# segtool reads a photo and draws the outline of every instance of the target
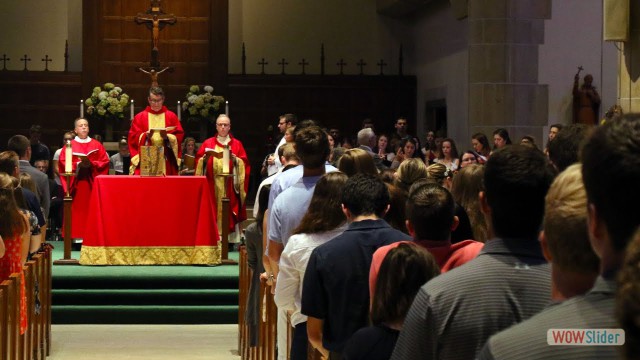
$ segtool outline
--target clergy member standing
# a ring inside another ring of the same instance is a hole
[[[179,119],[175,113],[169,110],[163,104],[165,98],[163,90],[159,87],[153,87],[149,89],[148,106],[134,117],[128,136],[128,141],[130,150],[131,160],[130,174],[140,175],[140,156],[139,152],[141,146],[151,145],[151,136],[150,129],[167,129],[161,132],[164,149],[165,167],[165,175],[178,175],[179,162],[180,156],[180,144],[182,143],[184,132]]]
[[[102,144],[96,140],[89,137],[89,124],[87,120],[82,118],[77,118],[74,123],[74,128],[76,136],[71,142],[71,149],[72,155],[70,160],[66,150],[66,144],[61,151],[58,166],[61,182],[66,193],[68,184],[65,176],[64,178],[65,169],[69,160],[71,163],[70,171],[76,175],[70,177],[71,186],[70,192],[73,199],[72,204],[72,238],[84,238],[84,234],[91,195],[93,181],[96,176],[108,174],[109,166],[109,158]]]
[[[222,199],[224,195],[226,186],[226,194],[230,201],[230,221],[227,225],[230,233],[229,242],[234,243],[239,242],[240,236],[237,225],[246,219],[246,210],[245,201],[248,188],[250,165],[244,148],[241,142],[230,135],[231,121],[227,115],[221,113],[216,120],[217,135],[204,141],[198,151],[196,158],[197,164],[196,175],[202,175],[206,160],[206,177],[214,186],[210,186],[211,195],[216,211],[218,229],[222,232]],[[229,147],[229,154],[227,166],[223,163],[225,146]],[[221,176],[215,176],[226,172],[234,174],[233,179]]]

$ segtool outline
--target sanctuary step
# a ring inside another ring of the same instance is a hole
[[[238,266],[88,266],[54,265],[52,273],[53,277],[52,304],[52,320],[54,324],[236,324],[238,317]],[[62,257],[62,242],[54,242],[53,260]],[[72,251],[72,258],[79,259],[79,252]],[[237,259],[238,253],[233,251],[229,256]]]

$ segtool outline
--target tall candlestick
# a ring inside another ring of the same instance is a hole
[[[180,122],[181,120],[181,102],[179,101],[177,101],[177,115]]]
[[[227,101],[225,101],[225,113],[228,117],[229,115],[229,102]]]
[[[72,151],[71,142],[72,141],[68,140],[67,141],[65,149],[65,173],[67,173],[67,174],[72,172]]]
[[[80,102],[80,118],[83,118],[84,116],[84,100],[81,99]]]
[[[229,146],[227,145],[225,145],[223,151],[223,174],[228,174],[230,173],[229,169],[230,155]]]
[[[133,98],[130,102],[130,116],[132,120],[134,117],[134,101]]]

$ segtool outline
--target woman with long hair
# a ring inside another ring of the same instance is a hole
[[[417,142],[412,138],[408,138],[401,142],[399,147],[398,147],[396,155],[391,165],[390,169],[397,169],[403,161],[413,158],[419,158],[419,152],[417,148]]]
[[[484,166],[476,164],[470,164],[459,171],[454,178],[451,192],[456,203],[463,207],[467,213],[473,234],[473,239],[484,243],[488,237],[488,225],[483,213],[481,212],[479,198],[478,196],[479,192],[484,190],[483,185]]]
[[[415,243],[403,242],[388,252],[380,267],[372,300],[371,313],[371,320],[372,326],[361,329],[354,333],[343,350],[343,359],[350,360],[361,359],[371,360],[386,359],[390,358],[404,321],[415,296],[422,285],[441,273],[434,257],[425,249]]]
[[[20,302],[20,333],[24,334],[27,327],[26,295],[23,266],[28,257],[30,237],[30,229],[28,217],[18,209],[14,196],[14,190],[12,177],[4,173],[0,173],[0,235],[4,242],[6,250],[5,254],[0,260],[0,281],[7,280],[12,273],[19,273],[21,277]]]
[[[481,164],[485,163],[488,159],[491,152],[491,146],[486,135],[484,133],[478,132],[473,135],[471,142],[473,149],[480,156],[478,160]]]
[[[439,157],[434,161],[444,165],[452,171],[456,171],[459,166],[459,156],[458,152],[457,147],[454,140],[450,138],[444,138],[440,146],[440,152]]]
[[[196,144],[196,140],[192,137],[187,137],[183,140],[182,147],[182,157],[180,175],[195,175],[195,158],[198,150]]]
[[[395,156],[395,152],[391,151],[390,148],[389,137],[385,134],[380,134],[377,141],[377,144],[372,150],[382,161],[383,164],[388,167],[390,166]]]
[[[396,171],[396,175],[394,185],[400,188],[407,194],[412,184],[418,180],[422,179],[426,179],[428,175],[427,166],[420,159],[414,158],[403,162]]]
[[[425,139],[425,146],[421,149],[425,159],[425,163],[428,165],[433,163],[433,162],[437,157],[437,153],[438,153],[436,144],[435,139],[435,133],[432,131],[427,131]]]
[[[341,172],[333,172],[323,175],[317,183],[307,211],[289,239],[281,255],[279,266],[279,272],[276,284],[275,301],[279,309],[291,312],[291,322],[295,327],[292,343],[291,354],[291,360],[306,360],[308,339],[306,329],[307,317],[301,314],[301,301],[304,275],[309,258],[312,252],[316,247],[329,241],[346,230],[347,226],[346,218],[342,211],[341,202],[342,189],[347,182],[348,176]]]
[[[480,163],[479,157],[477,156],[475,151],[469,150],[465,152],[464,152],[460,160],[460,169],[461,169],[472,164],[476,164]]]

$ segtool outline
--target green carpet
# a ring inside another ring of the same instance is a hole
[[[212,267],[208,266],[98,266],[54,265],[52,270],[53,282],[52,319],[54,324],[237,324],[238,300],[238,265],[229,265]],[[52,255],[54,261],[63,257],[63,242],[53,242],[55,248]],[[230,252],[230,258],[238,261],[238,252]],[[72,258],[79,259],[79,251],[72,251]]]

